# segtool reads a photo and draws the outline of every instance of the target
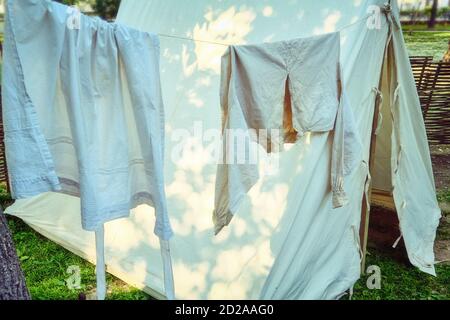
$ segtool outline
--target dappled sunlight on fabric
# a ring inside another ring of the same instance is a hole
[[[213,203],[211,200],[214,194],[214,175],[207,179],[200,173],[195,173],[182,170],[177,170],[174,181],[170,185],[166,187],[166,193],[169,200],[178,202],[182,206],[184,214],[178,217],[172,217],[171,222],[176,233],[181,236],[188,236],[193,232],[203,232],[211,229],[212,236],[212,223],[210,219],[205,218],[208,214],[212,214],[213,208]]]
[[[246,246],[228,250],[224,250],[220,252],[216,259],[215,267],[211,270],[214,280],[222,281],[231,282],[237,277],[242,270],[242,265],[244,265],[254,256],[256,252],[255,247],[250,245],[246,245]]]
[[[185,170],[189,170],[195,173],[200,174],[206,166],[215,166],[215,162],[213,161],[211,153],[201,140],[201,137],[192,136],[186,139],[185,140],[182,146],[182,151],[180,159],[176,159],[176,164],[178,169]],[[174,158],[179,155],[175,154],[173,156]]]
[[[125,259],[123,259],[118,263],[114,263],[114,268],[119,270],[115,271],[120,273],[127,274],[132,274],[133,276],[133,282],[137,284],[144,283],[145,283],[146,280],[148,276],[148,261],[141,260],[135,261],[131,263]]]
[[[239,238],[245,235],[245,234],[248,230],[248,227],[246,222],[244,219],[237,217],[235,217],[233,223],[232,231],[234,236],[237,238]]]
[[[213,10],[209,10],[204,16],[206,21],[201,24],[197,23],[191,32],[186,36],[196,39],[206,41],[233,44],[240,44],[245,43],[245,37],[251,32],[252,28],[251,24],[257,16],[251,9],[243,7],[238,10],[234,5],[228,9],[220,14],[216,14]],[[182,59],[184,76],[190,77],[196,68],[200,71],[211,71],[216,74],[220,74],[221,57],[227,47],[203,42],[196,42],[194,51],[195,57],[191,55],[187,45],[183,45]]]
[[[270,240],[266,240],[259,246],[258,250],[258,254],[254,262],[255,270],[256,270],[258,274],[267,274],[270,270],[275,260],[274,253],[272,252],[272,248]]]
[[[169,63],[177,62],[180,61],[181,58],[179,54],[173,53],[171,52],[169,48],[165,48],[162,53],[162,57]]]
[[[264,17],[270,17],[272,16],[274,12],[273,7],[269,6],[265,6],[267,7],[264,7],[262,12]]]
[[[284,165],[287,165],[286,160],[289,164],[289,172],[295,172],[295,174],[300,174],[303,169],[303,159],[308,152],[310,152],[312,135],[309,131],[304,136],[299,139],[295,144],[286,144],[284,147],[284,151],[280,159],[280,173],[285,171]],[[294,154],[295,154],[296,161],[294,166],[288,159]]]
[[[260,292],[263,284],[262,279],[267,276],[274,262],[274,257],[271,250],[270,241],[260,237],[261,240],[257,239],[252,244],[239,249],[229,250],[222,252],[217,259],[216,265],[212,271],[215,275],[214,283],[209,293],[208,298],[235,299],[241,299],[258,298],[258,296],[249,296],[249,292]]]
[[[145,238],[148,237],[148,231],[152,229],[152,225],[148,224],[148,229],[144,233],[140,230],[136,228],[136,223],[129,218],[116,220],[119,223],[115,223],[116,221],[107,224],[107,229],[106,234],[113,236],[113,241],[107,243],[107,247],[116,251],[126,252],[131,249],[138,247]],[[114,241],[115,236],[120,236],[120,233],[123,233],[124,235],[133,234],[133,237],[120,237],[122,241]]]
[[[155,222],[154,208],[148,205],[141,205],[131,210],[129,218],[124,218],[109,222],[105,225],[106,231],[105,233],[108,240],[107,243],[107,248],[116,252],[119,251],[125,253],[129,250],[135,249],[144,244],[151,248],[159,251],[159,242],[157,237],[152,233]],[[128,235],[133,233],[133,237],[124,237],[124,235]]]
[[[188,102],[198,108],[200,108],[204,106],[204,101],[198,97],[198,96],[197,92],[193,90],[189,90],[187,93]]]
[[[278,224],[287,205],[287,197],[289,189],[289,185],[280,183],[269,188],[265,189],[263,184],[257,184],[249,195],[252,203],[252,216],[256,224],[260,226],[259,230],[261,234],[268,236],[272,233]]]
[[[197,65],[194,63],[189,64],[190,54],[188,53],[188,49],[187,45],[183,45],[182,48],[181,58],[183,70],[183,75],[186,77],[191,77],[194,72]]]
[[[316,28],[314,29],[313,33],[316,35],[320,34],[333,32],[337,31],[336,26],[340,20],[342,16],[341,12],[339,11],[335,11],[333,12],[328,14],[324,20],[322,27]]]
[[[232,230],[234,226],[233,226],[229,228],[224,228],[219,234],[214,236],[212,239],[212,243],[215,244],[222,244],[227,243],[232,236],[231,230]],[[233,223],[236,223],[237,220],[239,226],[239,221],[243,220],[238,217],[240,216],[234,216],[233,221]],[[211,224],[212,226],[212,220],[209,220]]]
[[[192,264],[180,263],[176,262],[173,267],[174,273],[176,277],[176,285],[175,289],[178,295],[182,297],[188,297],[193,298],[201,296],[205,292],[207,283],[206,280],[207,279],[206,275],[211,265],[207,262],[196,264]]]
[[[196,81],[196,87],[207,87],[211,86],[211,77],[207,76],[205,76],[198,79]]]
[[[255,225],[247,220],[249,219],[248,215],[243,217],[238,213],[233,216],[232,223],[221,231],[220,233],[212,237],[212,243],[218,245],[226,244],[232,239],[238,239],[244,237],[250,233],[252,229],[251,226]],[[208,219],[211,227],[212,225],[212,220]],[[245,205],[241,206],[244,210]],[[211,210],[208,214],[212,214]]]
[[[271,243],[270,239],[265,239],[261,237],[260,240],[256,241],[257,245],[257,251],[253,258],[246,264],[246,270],[243,271],[241,275],[236,281],[247,283],[248,288],[247,289],[248,291],[261,292],[263,282],[259,280],[267,277],[275,261],[275,255]],[[254,298],[260,298],[259,297],[252,297]]]

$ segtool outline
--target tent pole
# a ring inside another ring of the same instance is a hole
[[[365,269],[368,237],[370,214],[370,205],[372,188],[372,184],[370,184],[366,194],[366,192],[363,193],[362,206],[361,218],[360,233],[360,245],[362,252],[361,266],[361,270],[362,274],[365,274]],[[380,108],[380,96],[378,95],[376,96],[375,105],[372,126],[370,147],[369,164],[369,172],[373,172],[372,171],[374,165],[376,145],[376,136],[375,132],[378,125]]]
[[[369,229],[370,211],[372,188],[372,183],[366,180],[366,183],[370,183],[367,190],[363,193],[362,206],[360,230],[360,247],[362,252],[361,265],[361,273],[365,275],[366,260],[368,236]],[[369,173],[373,171],[375,158],[377,130],[379,120],[379,116],[382,100],[382,96],[377,93],[375,101],[374,114],[372,124],[370,148],[369,160],[368,167]],[[389,26],[387,39],[384,52],[383,62],[381,67],[380,76],[378,87],[379,92],[381,92],[383,83],[383,75],[386,65],[388,62],[388,51],[391,44],[391,26]]]

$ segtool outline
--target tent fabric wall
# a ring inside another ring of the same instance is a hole
[[[418,96],[407,52],[404,43],[403,33],[399,32],[394,32],[390,56],[395,62],[397,81],[397,86],[394,93],[391,107],[393,111],[394,125],[397,129],[392,138],[392,177],[394,199],[400,223],[400,229],[404,238],[410,262],[421,270],[436,276],[434,265],[434,243],[436,232],[441,216],[441,211],[437,202],[430,152]]]
[[[368,168],[369,153],[375,96],[373,88],[378,89],[389,26],[382,18],[380,28],[369,28],[365,21],[372,5],[383,6],[385,0],[339,1],[233,1],[122,0],[117,21],[142,30],[161,34],[161,79],[166,111],[166,158],[165,173],[169,212],[175,234],[171,243],[176,296],[183,299],[334,299],[351,287],[360,276],[359,231],[362,199]],[[228,44],[256,43],[283,40],[331,32],[341,30],[343,78],[364,148],[359,167],[344,182],[351,202],[344,208],[332,210],[329,178],[332,134],[309,134],[281,154],[279,174],[265,176],[253,187],[230,226],[214,238],[211,217],[214,199],[215,164],[207,160],[209,143],[196,133],[206,129],[219,130],[221,118],[219,102],[220,59]],[[408,252],[412,262],[426,272],[433,273],[433,243],[439,212],[435,198],[430,157],[418,101],[401,33],[398,29],[393,39],[398,79],[401,87],[396,105],[401,116],[398,120],[403,150],[406,156],[393,177],[395,199]],[[151,231],[153,213],[151,207],[141,206],[134,210],[130,218],[118,220],[106,225],[106,261],[109,271],[140,287],[164,295],[162,266],[158,243]],[[82,231],[79,219],[79,199],[57,194],[47,194],[27,200],[18,201],[6,211],[21,218],[46,236],[92,261],[95,247],[92,236]],[[179,150],[182,142],[190,146],[180,159],[172,159]],[[183,129],[192,133],[187,141],[180,141],[179,136]],[[180,38],[196,38],[196,42]]]

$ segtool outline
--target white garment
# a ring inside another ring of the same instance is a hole
[[[50,191],[60,192],[80,197],[83,229],[96,232],[97,272],[98,298],[103,299],[106,293],[104,267],[103,223],[128,216],[131,209],[141,204],[154,206],[156,214],[155,233],[160,239],[168,298],[173,298],[173,284],[168,240],[172,235],[167,210],[163,172],[164,134],[164,109],[161,95],[159,65],[159,40],[156,35],[138,31],[118,24],[112,24],[82,15],[72,8],[47,0],[7,0],[6,9],[2,95],[6,153],[13,198],[26,198]]]
[[[163,178],[164,112],[160,89],[159,68],[159,41],[157,36],[81,15],[79,28],[70,28],[67,22],[72,14],[68,7],[52,2],[27,0],[7,1],[7,16],[4,48],[3,89],[3,111],[5,130],[6,153],[13,197],[17,199],[33,196],[43,192],[57,191],[81,197],[83,229],[94,231],[107,221],[128,216],[130,209],[144,203],[155,207],[157,218],[155,233],[166,241],[172,234],[167,213]]]
[[[221,100],[223,115],[224,158],[218,166],[216,184],[215,209],[213,215],[216,235],[225,226],[229,224],[245,195],[259,179],[258,164],[251,143],[257,141],[268,153],[281,151],[285,143],[297,142],[307,132],[326,132],[334,130],[334,138],[332,154],[331,187],[333,194],[333,208],[343,207],[348,202],[344,189],[344,176],[350,172],[359,156],[360,148],[351,111],[345,94],[341,94],[340,47],[340,33],[331,33],[325,35],[258,45],[231,46],[222,59]],[[238,132],[243,133],[244,138],[237,138]],[[344,134],[349,140],[345,144]]]

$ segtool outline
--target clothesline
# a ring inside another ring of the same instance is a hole
[[[161,37],[170,38],[195,42],[211,44],[225,46],[237,45],[235,44],[206,40],[179,36],[160,33],[157,34]],[[373,14],[368,14],[368,15],[360,19],[359,19],[352,23],[343,27],[339,30],[338,29],[339,32],[344,30],[350,27],[363,21],[366,21]]]
[[[179,36],[159,33],[158,35],[161,37],[171,38],[181,40],[185,40],[195,42],[205,43],[210,44],[224,46],[229,46],[234,44],[231,44],[206,40],[190,38],[186,37]],[[366,16],[351,23],[343,27],[339,30],[339,32],[351,27],[359,23],[367,20],[368,18],[372,16],[372,14],[367,14]],[[175,108],[170,116],[168,116],[168,119],[171,120],[178,110],[179,104],[177,103]]]

